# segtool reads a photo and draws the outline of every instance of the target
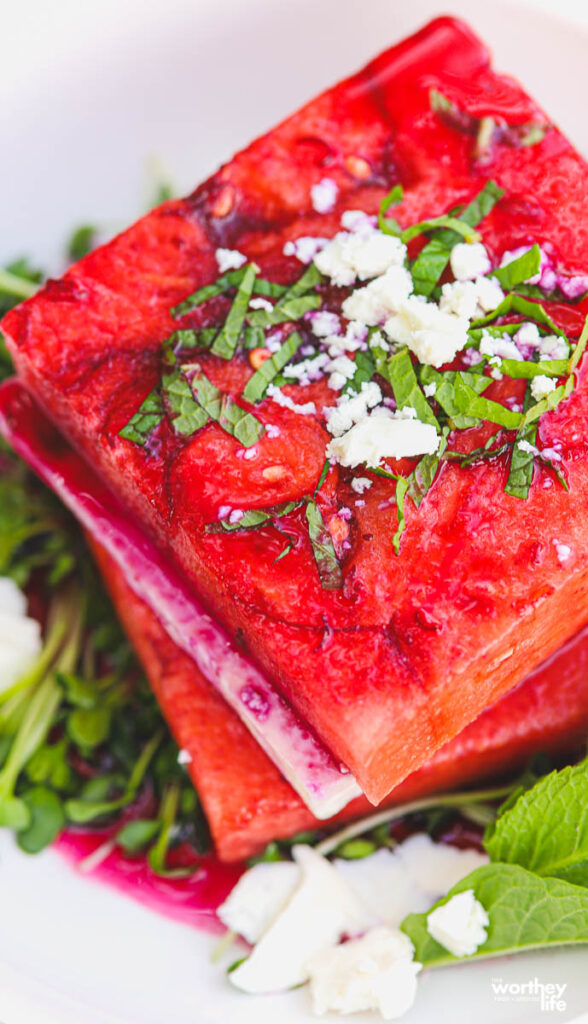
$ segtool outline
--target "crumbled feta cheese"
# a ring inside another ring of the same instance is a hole
[[[287,256],[294,256],[302,263],[307,265],[313,262],[318,252],[327,244],[329,240],[321,237],[307,236],[302,236],[296,239],[286,242],[283,248],[283,254]]]
[[[552,542],[556,550],[557,559],[561,565],[564,565],[569,559],[572,553],[571,547],[562,543],[555,538]]]
[[[453,360],[457,353],[467,344],[469,323],[466,318],[443,312],[436,304],[423,301],[421,297],[411,296],[402,302],[397,313],[385,322],[385,331],[390,339],[409,347],[421,363],[438,367]]]
[[[237,509],[233,509],[229,516],[229,522],[232,524],[236,524],[243,518],[244,514],[243,510]]]
[[[435,891],[433,898],[422,890],[409,875],[404,861],[398,854],[399,846],[392,851],[388,849],[380,849],[367,857],[353,860],[338,859],[334,861],[335,867],[352,889],[366,911],[371,915],[373,925],[384,924],[391,927],[399,927],[407,914],[428,911],[435,899],[444,894],[447,890]]]
[[[273,304],[266,299],[262,297],[254,297],[250,299],[249,306],[252,309],[271,311],[273,310]]]
[[[219,918],[226,927],[240,935],[250,943],[255,944],[278,915],[286,904],[300,880],[300,870],[297,864],[290,861],[278,861],[257,864],[244,873],[217,912]]]
[[[377,467],[383,458],[393,458],[397,459],[425,454],[433,454],[437,451],[439,439],[434,426],[390,412],[387,408],[378,408],[363,418],[342,436],[334,438],[327,447],[327,458],[349,468],[353,468],[364,463],[372,467]]]
[[[481,903],[476,898],[471,888],[451,897],[448,902],[432,911],[427,917],[427,929],[431,937],[456,957],[472,956],[487,939],[488,915]]]
[[[479,347],[480,354],[495,358],[506,359],[510,359],[518,361],[522,361],[522,356],[515,342],[506,334],[495,337],[484,329]]]
[[[411,883],[428,896],[428,907],[474,870],[488,863],[488,856],[472,849],[462,850],[444,843],[435,843],[427,833],[416,833],[397,846],[394,853],[404,868]]]
[[[309,317],[312,332],[316,337],[325,338],[331,335],[339,335],[341,328],[341,321],[338,315],[332,312],[325,310],[320,310],[310,314]]]
[[[375,230],[367,236],[340,231],[315,257],[315,263],[318,269],[332,280],[335,285],[346,286],[353,284],[356,279],[365,280],[381,275],[391,266],[402,266],[406,256],[406,246],[397,238]]]
[[[435,396],[437,389],[437,385],[435,382],[431,382],[431,383],[424,385],[423,392],[424,390],[425,397],[430,398]]]
[[[192,759],[191,755],[189,751],[185,749],[180,749],[178,753],[177,760],[178,765],[186,765],[191,763]]]
[[[530,389],[533,398],[538,402],[545,398],[556,389],[556,381],[544,375],[539,375],[531,379]]]
[[[223,274],[230,270],[238,269],[247,262],[247,257],[237,250],[233,250],[225,248],[217,248],[215,254],[216,259],[219,271]]]
[[[414,947],[406,935],[395,929],[380,927],[370,931],[361,938],[349,941],[314,956],[309,963],[310,987],[314,1012],[319,1015],[332,1011],[349,1014],[365,1010],[378,1010],[384,1020],[394,1020],[404,1015],[414,1003],[417,987],[417,976],[423,966],[414,960]]]
[[[537,448],[532,444],[524,439],[517,442],[517,448],[524,453],[528,454],[537,455]]]
[[[345,210],[341,217],[341,226],[347,231],[354,233],[368,234],[375,230],[377,226],[377,217],[368,214],[361,210]]]
[[[282,372],[285,377],[297,380],[302,385],[306,385],[321,378],[330,363],[329,356],[325,353],[319,353],[317,356],[294,363],[287,364],[283,369]]]
[[[277,386],[269,384],[267,390],[267,395],[275,402],[281,406],[301,415],[316,415],[317,410],[314,402],[311,401],[303,404],[296,404],[289,396],[285,395]]]
[[[353,490],[357,493],[361,495],[371,488],[372,484],[372,480],[366,477],[354,477],[351,482],[351,486]]]
[[[541,342],[541,337],[537,325],[531,322],[524,322],[517,332],[515,336],[517,344],[521,344],[534,348],[538,348]]]
[[[442,311],[471,319],[475,317],[494,310],[504,298],[504,294],[498,282],[494,278],[478,277],[474,280],[449,282],[443,285],[441,297],[439,305]]]
[[[39,622],[27,616],[27,601],[25,596],[12,579],[0,576],[0,692],[12,686],[31,666],[42,650],[41,628]]]
[[[353,352],[366,347],[365,343],[367,338],[368,330],[364,324],[357,321],[351,321],[347,326],[346,330],[344,335],[330,335],[325,339],[324,343],[328,348],[329,355],[334,358],[339,355],[349,352]]]
[[[342,395],[335,406],[325,410],[327,428],[332,435],[336,437],[341,436],[355,424],[361,421],[367,414],[368,410],[378,405],[382,400],[382,393],[377,383],[371,381],[363,383],[360,391],[354,394]]]
[[[340,390],[345,384],[349,380],[353,378],[356,369],[355,364],[349,357],[343,355],[331,360],[328,367],[330,374],[328,385],[332,390]]]
[[[539,349],[539,354],[541,359],[566,359],[570,353],[570,347],[564,338],[556,335],[548,335],[540,338]]]
[[[342,305],[342,312],[348,319],[357,321],[370,326],[380,324],[399,309],[401,303],[409,297],[413,288],[412,278],[408,270],[402,266],[392,266],[385,273],[377,277],[366,286],[355,290],[344,301]]]
[[[228,518],[232,510],[232,506],[228,505],[221,505],[218,510],[217,517],[219,520]]]
[[[491,263],[485,246],[481,243],[472,243],[462,242],[457,244],[451,249],[450,262],[451,269],[456,280],[461,281],[473,280],[478,277],[487,274],[491,269]]]
[[[283,991],[305,982],[309,976],[307,965],[313,956],[337,943],[344,934],[355,935],[369,927],[369,921],[353,893],[328,860],[307,846],[294,846],[293,856],[301,871],[300,879],[283,908],[264,931],[249,957],[229,974],[230,981],[239,989],[252,993]]]
[[[276,438],[281,436],[281,432],[280,428],[276,425],[272,424],[266,424],[265,428],[267,437],[270,438]]]
[[[338,192],[338,186],[332,179],[324,178],[318,183],[312,186],[310,190],[311,202],[314,210],[319,213],[322,214],[332,211],[336,203]]]

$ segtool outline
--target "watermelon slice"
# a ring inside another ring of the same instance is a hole
[[[187,199],[164,205],[7,316],[2,326],[19,375],[48,414],[111,488],[184,581],[250,655],[338,762],[348,767],[371,802],[378,802],[576,632],[588,620],[588,462],[585,446],[588,394],[582,365],[571,397],[540,420],[541,444],[558,453],[571,493],[555,486],[551,467],[538,464],[527,501],[505,494],[506,462],[482,461],[467,468],[448,462],[418,510],[409,506],[402,546],[397,556],[395,483],[378,478],[358,508],[347,471],[333,467],[317,499],[322,555],[311,543],[302,507],[254,531],[206,532],[226,508],[238,511],[306,503],[320,480],[328,439],[323,411],[335,401],[325,379],[285,389],[280,403],[267,397],[252,409],[240,398],[252,372],[246,351],[227,359],[202,349],[190,385],[208,378],[212,418],[188,437],[155,412],[156,428],[148,444],[135,443],[127,426],[162,377],[162,343],[179,325],[170,310],[217,277],[217,249],[241,250],[276,288],[299,279],[300,265],[283,245],[299,236],[334,236],[343,210],[375,211],[392,184],[403,183],[406,195],[396,214],[402,226],[469,202],[491,176],[506,193],[484,222],[483,241],[494,258],[532,240],[545,246],[568,282],[586,274],[587,165],[516,83],[492,72],[486,48],[459,21],[439,19],[315,101],[234,158]],[[181,328],[193,333],[227,316],[222,296],[182,317]],[[330,553],[321,520],[341,546],[336,586],[321,586],[316,560]],[[588,305],[548,305],[556,324],[577,340]],[[499,125],[500,143],[473,161],[470,123]],[[259,439],[254,448],[231,435],[237,409],[254,411]],[[334,210],[317,214],[310,191],[327,176],[337,190]],[[459,128],[430,107],[431,88],[466,119]],[[483,428],[468,432],[471,449],[488,439]],[[543,126],[530,145],[523,130]],[[502,386],[492,384],[487,397],[497,398]]]
[[[145,667],[157,697],[179,743],[191,756],[188,768],[202,800],[220,859],[230,862],[257,854],[271,840],[286,838],[306,829],[334,827],[337,823],[367,813],[371,806],[365,798],[355,799],[330,822],[318,821],[253,740],[235,713],[218,696],[183,651],[173,644],[150,609],[132,592],[118,566],[94,541],[92,547],[120,618]],[[584,628],[562,649],[434,755],[385,799],[387,806],[501,776],[523,767],[534,753],[569,754],[584,747],[588,726],[588,628]]]

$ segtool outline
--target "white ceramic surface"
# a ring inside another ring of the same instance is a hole
[[[78,222],[99,222],[107,233],[133,219],[145,206],[157,176],[151,164],[158,159],[179,191],[188,190],[236,149],[324,87],[445,8],[432,0],[233,0],[28,0],[27,4],[2,4],[0,85],[0,263],[26,252],[58,271],[64,237]],[[5,1024],[271,1024],[302,1024],[309,1019],[306,991],[298,991],[282,997],[248,998],[231,990],[220,969],[209,963],[210,937],[164,919],[112,891],[77,876],[53,851],[32,859],[18,853],[9,836],[0,834],[0,1023]],[[497,67],[516,74],[587,154],[588,134],[584,99],[588,86],[588,4],[574,0],[530,0],[514,5],[501,0],[455,0],[444,9],[465,16],[494,48]],[[439,971],[422,979],[417,1003],[406,1024],[512,1024],[554,1019],[567,1022],[588,1008],[586,950],[527,956]],[[492,981],[522,983],[534,979],[567,985],[564,1012],[541,1012],[536,1002],[496,1001]],[[373,1016],[353,1017],[357,1024],[373,1024]]]

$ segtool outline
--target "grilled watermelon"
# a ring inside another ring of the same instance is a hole
[[[572,396],[540,419],[540,443],[557,453],[570,493],[555,484],[552,466],[538,461],[527,500],[505,493],[507,460],[478,461],[467,467],[447,461],[419,508],[407,506],[405,531],[398,554],[396,483],[378,476],[358,506],[347,470],[333,466],[315,502],[315,544],[305,510],[321,478],[328,438],[324,412],[336,399],[326,380],[285,387],[280,402],[270,397],[251,407],[240,397],[251,375],[253,354],[245,349],[223,356],[199,343],[191,387],[204,373],[215,414],[191,433],[160,415],[156,388],[162,372],[162,342],[177,329],[197,333],[227,319],[228,304],[222,295],[179,316],[177,307],[191,292],[216,280],[218,249],[242,252],[276,289],[299,279],[301,267],[285,243],[303,237],[334,236],[344,210],[357,209],[373,214],[392,185],[404,185],[404,199],[395,212],[401,226],[464,206],[491,177],[506,193],[484,221],[483,240],[492,258],[533,241],[546,247],[569,281],[588,272],[585,219],[588,208],[588,176],[586,164],[515,82],[492,72],[486,48],[460,23],[443,17],[374,61],[358,74],[330,90],[238,155],[186,199],[165,204],[8,315],[2,325],[20,377],[68,440],[75,445],[238,643],[242,644],[337,759],[352,771],[370,801],[378,802],[566,641],[588,620],[588,459],[586,453],[588,391],[581,363]],[[255,531],[207,531],[228,509],[239,512],[278,506],[284,518],[261,523]],[[577,340],[588,305],[546,304],[556,324]],[[150,394],[155,425],[148,443],[139,443],[127,426]],[[470,124],[499,126],[500,143],[473,160]],[[332,211],[318,214],[310,191],[328,175],[337,193]],[[257,444],[234,435],[237,410],[256,415]],[[489,439],[484,426],[467,431],[467,452]],[[454,111],[453,122],[431,107],[431,89]],[[316,571],[325,550],[332,563],[329,584]],[[342,297],[334,288],[325,298],[336,305]],[[486,394],[498,398],[502,385],[497,381]]]

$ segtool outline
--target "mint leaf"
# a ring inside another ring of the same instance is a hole
[[[260,440],[265,431],[262,423],[250,413],[243,409],[228,395],[221,392],[206,376],[198,365],[190,381],[190,385],[195,398],[211,419],[218,423],[221,428],[234,437],[245,447],[250,447]]]
[[[537,424],[530,424],[518,434],[513,446],[508,479],[504,489],[510,495],[522,499],[526,499],[528,495],[532,481],[535,457],[535,453],[526,451],[519,447],[519,441],[525,441],[534,446],[537,432]]]
[[[439,444],[438,452],[435,454],[422,456],[417,465],[412,471],[407,479],[408,493],[417,509],[433,484],[438,471],[441,459],[447,447],[448,428],[444,428]]]
[[[243,398],[252,403],[260,400],[265,393],[268,385],[291,360],[301,346],[303,339],[299,332],[293,331],[277,351],[259,367],[249,380],[243,392]]]
[[[514,805],[500,816],[485,836],[485,846],[492,860],[519,865],[539,875],[554,877],[588,888],[588,758],[580,763],[549,774],[520,796]]]
[[[401,203],[403,198],[403,185],[397,184],[389,192],[380,203],[378,214],[378,229],[384,233],[398,236],[402,232],[396,220],[391,218],[386,218],[386,213],[392,206]]]
[[[171,424],[175,433],[181,436],[190,436],[207,424],[209,417],[205,410],[195,401],[190,385],[177,366],[171,371],[164,373],[162,380],[162,389],[165,401],[170,414]]]
[[[574,386],[574,380],[573,376],[569,376],[565,385],[559,385],[543,399],[531,406],[524,415],[521,425],[522,428],[538,420],[543,414],[556,408],[562,400],[568,398],[572,391]]]
[[[454,232],[449,230],[441,230],[425,245],[413,263],[411,270],[415,294],[430,296],[449,261],[451,250],[459,240],[459,236]],[[486,217],[505,193],[491,179],[458,216],[461,222],[473,227]]]
[[[588,314],[585,319],[582,331],[577,343],[576,344],[569,362],[568,371],[571,375],[578,365],[586,348],[588,341]]]
[[[198,289],[170,310],[172,317],[178,318],[196,308],[212,298],[225,294],[233,288],[238,288],[243,280],[247,267],[245,266],[226,273],[213,282]],[[260,278],[256,278],[253,289],[253,294],[269,297],[278,297],[284,294],[287,290],[285,286]]]
[[[253,509],[245,511],[240,519],[233,523],[228,518],[206,525],[205,530],[206,535],[224,532],[235,532],[255,529],[291,513],[300,506],[301,502],[297,501],[290,501],[259,509]]]
[[[541,251],[539,245],[535,244],[528,251],[506,265],[493,271],[489,276],[496,278],[504,290],[511,291],[518,285],[525,283],[539,272],[541,261]]]
[[[376,371],[376,365],[373,358],[369,352],[364,352],[360,350],[355,355],[355,370],[353,376],[345,384],[342,390],[343,394],[349,394],[361,391],[362,384],[370,381]]]
[[[440,228],[448,229],[464,238],[468,242],[478,241],[481,237],[470,225],[458,218],[448,215],[441,215],[441,216],[423,221],[419,223],[412,225],[403,230],[400,237],[402,242],[407,243],[422,234],[427,234]]]
[[[537,362],[507,359],[502,359],[499,368],[502,373],[514,379],[531,379],[536,376],[543,375],[552,378],[557,378],[568,374],[570,361],[566,359],[562,360],[546,360]]]
[[[393,538],[393,544],[396,555],[400,554],[399,553],[401,538],[406,526],[404,510],[404,501],[409,485],[407,479],[401,476],[396,476],[396,487],[395,494],[398,522],[398,526]]]
[[[457,429],[465,429],[478,425],[480,421],[478,417],[463,415],[460,407],[457,402],[456,393],[457,371],[446,371],[441,373],[428,366],[422,366],[420,373],[420,380],[423,385],[436,383],[435,399]],[[459,377],[462,383],[466,384],[477,394],[481,394],[491,383],[491,379],[478,374],[466,372],[460,372]]]
[[[252,294],[256,276],[256,268],[249,264],[246,268],[225,322],[217,335],[211,349],[212,353],[226,360],[231,359],[235,351],[243,326]]]
[[[439,424],[418,382],[409,351],[405,348],[386,359],[381,359],[376,352],[376,370],[391,384],[398,409],[407,407],[415,409],[419,421],[432,425],[439,431]]]
[[[517,864],[492,863],[477,869],[458,883],[435,907],[445,904],[454,894],[473,889],[476,898],[486,910],[489,918],[488,938],[473,956],[456,958],[430,936],[427,930],[427,917],[429,912],[409,915],[400,927],[415,945],[415,959],[426,967],[434,967],[542,948],[588,942],[588,890],[556,878],[541,878]]]
[[[465,374],[457,373],[455,381],[454,394],[455,403],[459,412],[467,416],[489,421],[509,429],[517,429],[523,425],[523,415],[484,397],[478,394],[464,379]]]
[[[286,294],[271,310],[256,310],[248,314],[248,322],[251,327],[269,328],[280,324],[299,320],[307,312],[318,309],[322,304],[322,297],[314,292],[308,295],[296,296],[289,298]]]
[[[485,317],[472,322],[471,329],[475,330],[486,326],[501,317],[513,313],[518,313],[529,319],[546,326],[553,333],[567,340],[565,333],[557,326],[541,304],[512,293],[505,297],[502,303],[493,311]]]
[[[322,588],[328,590],[339,590],[343,588],[343,578],[341,568],[338,561],[331,536],[325,524],[320,510],[316,502],[312,499],[307,501],[306,514],[310,541]]]
[[[162,396],[158,386],[148,394],[126,426],[119,431],[119,436],[143,447],[164,418],[165,412]]]

